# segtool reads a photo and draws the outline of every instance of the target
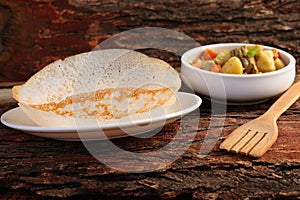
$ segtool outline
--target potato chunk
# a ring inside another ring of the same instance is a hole
[[[264,51],[259,53],[259,56],[257,62],[257,66],[259,70],[259,71],[264,72],[268,72],[275,71],[276,69],[273,57],[275,56],[271,50],[266,50]]]
[[[243,72],[243,66],[239,58],[235,57],[231,57],[223,66],[221,71],[222,73],[235,74],[242,74]]]
[[[223,65],[230,57],[230,53],[228,51],[224,50],[220,51],[217,55],[216,58],[214,58],[215,63],[221,65]]]
[[[278,58],[274,61],[275,63],[276,70],[280,69],[285,67],[285,63],[279,58]]]

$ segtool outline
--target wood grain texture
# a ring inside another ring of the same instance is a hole
[[[279,133],[278,140],[266,154],[259,159],[255,159],[227,153],[218,149],[219,145],[231,131],[240,125],[256,117],[266,111],[268,107],[277,99],[274,97],[265,103],[254,106],[228,106],[226,115],[220,114],[211,115],[211,103],[205,99],[201,106],[200,117],[198,112],[194,112],[187,117],[166,126],[155,136],[145,139],[131,137],[113,140],[114,144],[125,150],[142,153],[157,150],[169,143],[174,137],[178,130],[182,130],[182,137],[178,138],[176,145],[172,147],[170,152],[180,150],[182,142],[193,134],[197,134],[186,152],[170,165],[159,170],[149,173],[127,173],[116,170],[101,163],[90,154],[81,142],[67,142],[41,138],[29,135],[0,125],[0,184],[2,196],[9,198],[28,199],[40,199],[44,197],[59,198],[79,198],[96,199],[100,197],[104,199],[117,199],[121,198],[150,199],[156,198],[169,199],[184,199],[188,198],[199,199],[215,198],[224,199],[259,198],[299,198],[300,162],[299,109],[300,101],[298,101],[285,113],[278,119]],[[100,152],[108,158],[116,158],[121,166],[129,166],[143,167],[138,160],[128,160],[108,148]],[[1,91],[5,103],[0,103],[0,113],[16,106],[16,102],[9,96],[11,91],[6,89]],[[200,148],[206,145],[214,144],[214,140],[218,141],[208,155],[202,157],[199,153]],[[219,134],[207,136],[209,130],[219,131],[218,120],[224,119],[224,126],[219,137]],[[154,159],[148,158],[149,165],[161,165]],[[217,122],[213,126],[209,126],[211,121]],[[193,122],[198,120],[198,127]]]
[[[121,32],[143,27],[161,27],[178,31],[187,35],[202,45],[211,43],[230,42],[242,42],[257,43],[274,46],[288,51],[296,57],[299,63],[300,41],[299,20],[300,2],[296,0],[266,1],[235,0],[225,1],[218,0],[208,1],[188,1],[183,0],[167,1],[154,1],[150,0],[142,1],[137,0],[123,1],[55,0],[50,1],[36,0],[25,1],[21,0],[8,1],[0,0],[0,7],[4,8],[11,13],[8,25],[2,31],[7,41],[3,47],[5,53],[0,54],[0,82],[15,81],[24,81],[47,64],[57,59],[94,49],[99,43]],[[125,42],[130,41],[143,41],[147,35],[139,39],[133,33],[131,38],[120,38],[116,44],[122,47],[136,48],[134,44]],[[178,56],[165,56],[157,50],[150,53],[156,57],[161,57],[178,67]],[[172,39],[168,44],[172,45]]]
[[[182,156],[166,167],[152,173],[125,173],[106,166],[92,156],[81,142],[72,142],[58,141],[36,137],[6,127],[0,123],[0,199],[79,199],[235,199],[300,199],[300,135],[299,100],[278,119],[279,136],[276,142],[262,158],[255,159],[227,153],[218,149],[219,145],[232,130],[265,112],[278,97],[274,97],[266,102],[252,106],[228,106],[226,114],[219,112],[212,113],[212,106],[209,100],[203,99],[200,112],[196,111],[181,120],[165,126],[157,135],[147,139],[131,137],[113,140],[114,144],[123,149],[133,152],[146,152],[158,150],[173,140],[179,129],[183,136],[176,139],[176,145],[172,146],[171,151],[181,150],[181,144],[185,139],[195,135],[192,143]],[[16,106],[16,102],[10,96],[9,87],[19,81],[23,81],[47,64],[59,58],[90,50],[103,41],[121,32],[141,27],[161,27],[183,33],[201,44],[225,42],[248,42],[274,46],[290,52],[300,63],[300,43],[299,20],[300,2],[296,0],[266,1],[234,0],[189,1],[177,0],[171,1],[133,0],[129,1],[51,0],[18,0],[10,1],[0,0],[0,9],[10,10],[11,15],[1,33],[2,47],[4,52],[0,53],[0,87],[5,88],[0,90],[0,114]],[[186,44],[173,42],[183,39],[175,34],[165,41],[170,44],[172,51],[151,49],[140,50],[150,55],[164,59],[180,72],[180,56],[171,52],[177,49],[184,50]],[[121,35],[112,45],[121,47],[142,48],[137,44],[128,41],[147,41],[150,46],[153,35],[149,33],[141,37]],[[106,149],[101,152],[108,158],[117,158],[120,165],[142,167],[136,160],[123,159],[117,152]],[[151,166],[160,165],[154,158],[146,160]],[[297,64],[297,80],[300,80],[299,73],[299,64]],[[184,84],[181,91],[188,91]],[[155,38],[163,37],[157,34]]]

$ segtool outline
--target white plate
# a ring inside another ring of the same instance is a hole
[[[92,140],[123,137],[149,132],[162,127],[168,123],[172,122],[193,111],[199,107],[202,102],[201,98],[193,94],[178,92],[177,97],[178,101],[165,112],[162,112],[162,109],[155,109],[150,113],[149,118],[138,120],[121,121],[121,122],[113,124],[109,124],[90,126],[66,127],[42,127],[37,125],[31,120],[27,116],[19,107],[10,110],[4,113],[1,117],[1,122],[5,125],[11,128],[23,131],[30,134],[37,136],[61,140],[75,141],[78,140]]]

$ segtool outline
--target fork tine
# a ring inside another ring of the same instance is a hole
[[[242,149],[249,144],[249,142],[253,141],[253,139],[255,139],[258,133],[259,132],[255,131],[248,129],[248,131],[247,132],[242,135],[244,135],[241,139],[241,140],[236,143],[231,149],[232,152],[239,153],[241,150]]]
[[[257,132],[256,133],[253,138],[250,139],[240,150],[241,153],[248,155],[250,151],[256,147],[257,147],[258,144],[263,140],[267,133]]]
[[[243,139],[244,136],[245,138],[245,133],[241,131],[243,131],[245,130],[241,130],[242,129],[239,127],[237,129],[232,132],[232,133],[228,135],[226,139],[221,143],[220,148],[220,149],[224,149],[225,150],[230,151],[234,145],[236,145],[239,141]]]
[[[261,157],[275,142],[277,138],[278,132],[277,130],[273,130],[275,131],[271,134],[266,133],[262,139],[250,150],[249,155],[253,157]]]

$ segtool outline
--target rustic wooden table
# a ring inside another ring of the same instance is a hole
[[[204,98],[200,109],[182,119],[165,126],[159,133],[149,138],[141,138],[129,137],[112,140],[115,145],[130,152],[139,153],[154,152],[161,149],[172,141],[176,142],[164,156],[171,157],[172,153],[181,151],[187,138],[193,140],[186,151],[170,164],[154,172],[130,173],[117,170],[102,163],[92,156],[82,143],[52,140],[34,136],[0,125],[0,199],[57,199],[61,197],[65,199],[127,199],[261,199],[300,199],[300,99],[278,119],[279,135],[278,140],[264,156],[258,159],[232,154],[219,150],[219,145],[232,130],[265,112],[278,97],[274,97],[265,102],[250,106],[227,106],[225,114],[223,109]],[[92,49],[99,43],[117,33],[139,27],[162,27],[184,33],[201,44],[232,42],[258,43],[283,49],[294,55],[297,61],[297,75],[296,80],[300,80],[300,42],[299,38],[300,2],[295,0],[267,1],[263,0],[251,1],[245,0],[223,1],[219,0],[203,1],[191,1],[177,0],[157,2],[152,0],[110,1],[68,0],[58,1],[16,0],[12,1],[0,0],[0,115],[18,104],[11,98],[10,89],[18,81],[24,81],[48,63],[60,58]],[[159,167],[162,163],[156,161],[165,157],[127,160],[108,148],[100,151],[107,158],[114,158],[119,166],[130,167],[134,166],[136,170],[143,170],[146,165],[141,165],[141,160],[149,167]],[[180,58],[168,52],[148,49],[145,53],[166,60],[180,72]],[[142,41],[150,35],[139,38],[135,36],[120,38],[119,45],[124,47],[132,40]],[[182,133],[181,137],[175,137],[177,132]],[[185,47],[176,46],[177,50]],[[171,37],[169,43],[174,44]],[[183,86],[182,91],[188,90]]]
[[[100,151],[103,157],[111,158],[126,170],[126,166],[132,166],[142,173],[129,173],[120,171],[103,164],[92,156],[81,142],[59,141],[37,137],[0,125],[0,192],[1,198],[41,199],[47,197],[97,198],[110,199],[119,198],[132,199],[175,198],[180,199],[193,198],[197,199],[218,198],[225,199],[252,198],[300,198],[300,137],[299,133],[300,125],[299,109],[300,100],[281,116],[278,121],[279,131],[278,140],[264,156],[258,159],[232,154],[219,150],[219,145],[229,133],[240,125],[260,115],[275,101],[277,96],[265,102],[251,106],[227,106],[227,113],[217,112],[220,108],[204,98],[200,110],[195,111],[182,119],[165,126],[159,133],[149,138],[139,138],[131,137],[112,140],[115,145],[127,151],[138,153],[155,152],[166,145],[171,141],[176,143],[162,156],[172,156],[172,152],[180,151],[187,138],[194,137],[187,150],[172,163],[156,171],[143,173],[146,161],[148,167],[156,168],[162,164],[160,159],[146,157],[142,165],[139,158],[129,160],[108,149]],[[1,89],[0,114],[16,106],[15,102],[10,96],[11,89]],[[179,131],[182,136],[174,138]],[[212,108],[216,110],[212,115]]]

